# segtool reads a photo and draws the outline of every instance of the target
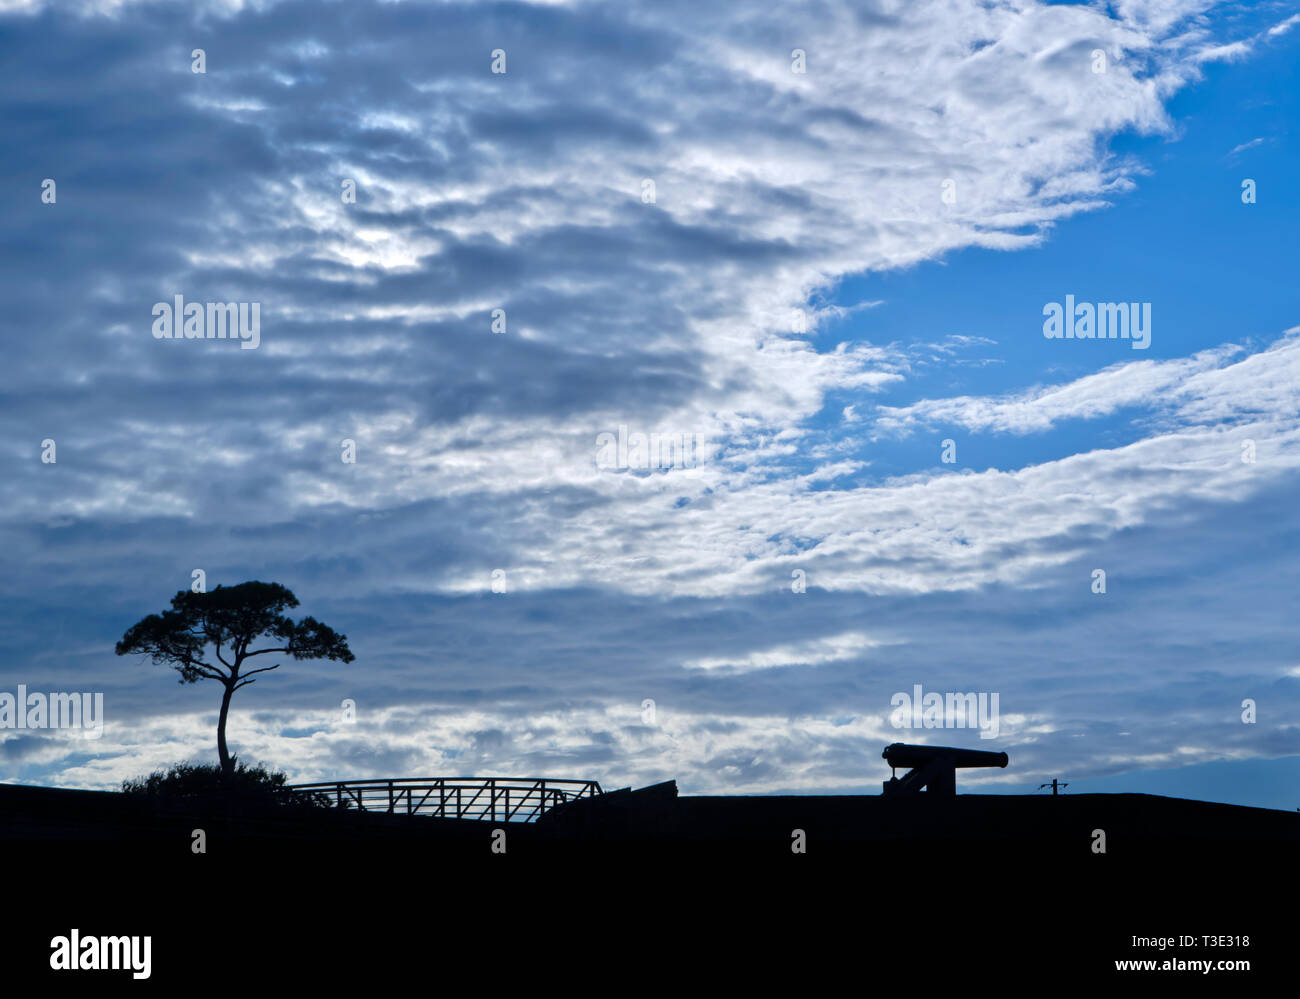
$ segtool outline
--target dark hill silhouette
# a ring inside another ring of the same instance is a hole
[[[0,841],[101,842],[141,850],[179,842],[198,826],[227,851],[265,852],[277,844],[332,843],[341,849],[380,841],[478,855],[492,827],[507,827],[512,850],[543,854],[573,850],[618,853],[634,844],[641,853],[675,854],[733,852],[777,857],[797,853],[793,842],[801,838],[809,855],[879,849],[893,854],[976,851],[1042,855],[1066,862],[1119,857],[1136,860],[1183,855],[1194,857],[1210,848],[1292,857],[1300,850],[1300,813],[1141,794],[1002,795],[953,794],[953,767],[1005,765],[1006,755],[894,744],[884,754],[891,762],[917,767],[903,778],[886,781],[883,795],[680,796],[673,781],[635,790],[626,788],[555,803],[534,822],[504,821],[505,811],[481,812],[481,820],[442,818],[429,810],[441,788],[427,783],[375,794],[372,781],[364,811],[355,808],[363,793],[346,784],[326,797],[353,804],[348,808],[299,808],[289,796],[280,805],[235,796],[179,801],[115,793],[0,785]],[[1104,852],[1096,849],[1098,830],[1104,835]]]
[[[851,970],[867,981],[906,970],[916,983],[1002,981],[1115,982],[1114,959],[1150,955],[1132,945],[1134,935],[1230,933],[1251,936],[1249,952],[1183,949],[1178,957],[1250,957],[1258,967],[1251,984],[1289,966],[1290,929],[1252,900],[1284,891],[1300,849],[1300,814],[1142,794],[1010,795],[899,793],[871,796],[681,796],[671,782],[569,800],[530,823],[443,819],[421,814],[303,807],[235,797],[178,803],[143,795],[0,785],[0,856],[7,892],[24,906],[9,939],[13,954],[48,954],[50,937],[76,927],[87,933],[153,933],[157,979],[189,982],[198,967],[206,982],[248,983],[250,974],[286,981],[308,969],[336,981],[407,983],[411,974],[457,975],[470,964],[494,981],[538,984],[632,975],[771,990],[774,982],[804,988],[825,965]],[[193,932],[200,925],[274,933],[274,955],[241,953],[213,962],[210,934]],[[207,833],[207,854],[191,853],[191,832],[199,827]],[[492,833],[504,828],[508,852],[492,853]],[[1107,853],[1092,852],[1095,829],[1106,830]],[[803,831],[807,853],[792,851],[794,830]]]

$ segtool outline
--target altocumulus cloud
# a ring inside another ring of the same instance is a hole
[[[1280,565],[1242,521],[1281,515],[1296,469],[1300,392],[1292,337],[1254,354],[1232,345],[1185,359],[1133,361],[1061,386],[877,408],[872,394],[908,379],[914,361],[905,350],[859,342],[820,348],[808,337],[840,314],[824,295],[844,275],[903,267],[965,248],[1032,249],[1060,221],[1123,196],[1142,167],[1105,151],[1113,133],[1171,131],[1164,103],[1228,46],[1247,55],[1257,39],[1215,39],[1199,2],[1089,6],[920,2],[762,4],[86,3],[70,8],[35,1],[0,5],[0,90],[5,96],[3,284],[10,330],[3,397],[4,673],[29,683],[106,691],[106,736],[92,748],[55,738],[4,743],[15,777],[97,787],[208,747],[214,712],[149,668],[113,659],[112,641],[204,568],[212,581],[276,578],[352,639],[356,667],[295,666],[240,695],[231,743],[311,778],[443,770],[575,774],[617,783],[676,776],[688,790],[870,787],[894,690],[998,689],[1017,773],[1110,772],[1132,757],[1150,766],[1294,752],[1294,728],[1232,726],[1242,690],[1270,684],[1276,706],[1298,705],[1285,637],[1257,602],[1265,582],[1189,577],[1186,560]],[[884,438],[938,422],[1021,435],[1143,404],[1142,434],[1128,444],[1014,468],[843,484],[855,467],[814,422],[832,392],[856,397],[854,432]],[[261,302],[261,347],[152,339],[149,307],[178,293],[193,301]],[[702,467],[645,474],[596,467],[596,436],[619,428],[699,434],[715,446]],[[1105,609],[1072,579],[1139,554],[1148,586],[1120,588]],[[1226,433],[1268,441],[1269,462],[1226,460]],[[1189,687],[1186,648],[1220,652]],[[56,466],[32,459],[45,437],[59,442]],[[44,177],[58,179],[57,207],[34,197]],[[1104,75],[1087,70],[1095,48],[1117,55]],[[359,702],[356,727],[337,722],[342,697]],[[1178,529],[1208,539],[1178,560]],[[1193,611],[1214,584],[1215,619]],[[356,464],[339,461],[341,439],[356,441]],[[204,49],[207,73],[191,72],[191,49]],[[793,571],[806,572],[808,593],[791,593]]]

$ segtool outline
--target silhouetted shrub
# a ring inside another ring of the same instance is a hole
[[[182,762],[144,777],[123,781],[122,790],[127,795],[145,796],[158,801],[179,803],[220,800],[226,801],[235,800],[248,804],[287,805],[329,805],[329,800],[323,796],[292,795],[284,790],[286,774],[282,772],[269,772],[262,763],[251,767],[237,761],[231,773],[223,774],[220,765]]]

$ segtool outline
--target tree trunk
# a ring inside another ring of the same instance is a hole
[[[228,777],[233,773],[233,762],[229,756],[226,739],[226,726],[230,701],[234,690],[234,683],[225,685],[219,716],[217,738],[220,764],[223,776]]]

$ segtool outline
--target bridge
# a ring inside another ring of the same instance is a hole
[[[285,791],[330,801],[340,808],[429,816],[441,818],[498,822],[532,822],[551,809],[570,801],[602,795],[601,787],[597,781],[541,778],[505,778],[454,777],[450,778],[404,778],[327,782],[287,785]]]

